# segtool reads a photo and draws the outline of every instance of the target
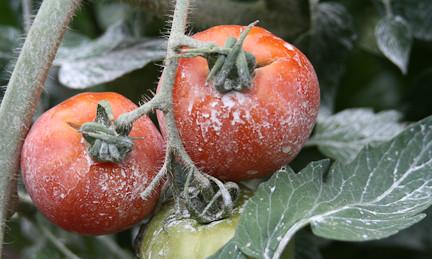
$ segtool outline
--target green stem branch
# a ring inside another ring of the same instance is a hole
[[[4,227],[10,192],[13,188],[12,183],[18,172],[20,152],[23,141],[31,122],[32,117],[40,96],[45,81],[59,45],[65,31],[81,0],[45,0],[42,4],[36,17],[29,31],[26,39],[9,82],[3,101],[0,108],[0,141],[1,145],[0,156],[0,255],[1,253],[1,244],[3,243]]]
[[[185,167],[192,170],[199,171],[185,150],[178,131],[175,120],[173,110],[173,91],[178,63],[178,59],[176,51],[184,42],[185,38],[186,24],[190,1],[188,0],[177,0],[175,8],[172,23],[171,32],[168,41],[167,55],[164,63],[165,67],[161,77],[161,86],[160,95],[165,102],[165,109],[164,113],[166,122],[167,134],[167,152],[173,152],[173,154],[178,155],[184,163]],[[201,178],[204,183],[205,181]]]
[[[133,123],[138,119],[144,115],[145,115],[156,109],[164,110],[164,104],[166,103],[162,98],[161,94],[157,94],[150,100],[136,109],[126,113],[120,115],[115,122],[115,125],[117,129],[121,131],[124,130],[121,128],[131,128]]]

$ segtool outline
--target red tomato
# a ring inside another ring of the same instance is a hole
[[[314,70],[307,58],[297,48],[259,27],[253,27],[247,37],[242,48],[256,57],[258,67],[255,71],[252,88],[247,91],[221,94],[210,84],[205,84],[209,69],[206,59],[199,57],[180,60],[173,93],[175,119],[186,150],[198,167],[204,171],[221,179],[235,181],[266,176],[292,160],[298,153],[306,141],[315,123],[320,101],[318,80]],[[225,25],[213,27],[205,31],[195,34],[193,38],[222,45],[229,36],[238,38],[244,26]],[[159,116],[161,125],[164,125],[163,118]]]
[[[99,163],[92,161],[87,152],[87,144],[80,133],[67,123],[72,123],[80,125],[94,120],[96,111],[97,103],[102,100],[106,100],[111,104],[115,118],[125,112],[135,109],[136,105],[126,98],[116,93],[84,93],[75,96],[56,106],[43,114],[34,124],[25,140],[21,158],[21,167],[25,185],[34,203],[45,216],[56,224],[67,230],[85,234],[105,234],[117,232],[128,228],[141,220],[153,210],[159,195],[157,189],[152,197],[145,201],[141,199],[140,194],[153,178],[163,162],[163,140],[159,132],[148,117],[143,117],[135,122],[130,136],[138,137],[132,150],[121,164],[105,163]]]

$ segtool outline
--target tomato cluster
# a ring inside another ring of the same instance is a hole
[[[253,27],[243,44],[243,49],[254,56],[257,66],[253,73],[252,85],[248,89],[221,93],[207,79],[210,69],[207,60],[202,57],[180,59],[173,91],[173,108],[175,121],[186,150],[199,169],[222,180],[237,181],[266,176],[292,160],[302,148],[314,125],[319,106],[319,86],[313,67],[307,59],[297,48],[259,27]],[[160,192],[155,189],[152,196],[144,201],[140,195],[153,179],[162,165],[164,156],[164,139],[148,117],[142,117],[134,123],[130,136],[135,140],[133,149],[120,164],[96,162],[91,159],[87,150],[88,145],[79,131],[70,125],[79,125],[95,120],[97,103],[104,99],[112,106],[114,118],[137,107],[124,97],[114,93],[83,93],[67,100],[44,113],[34,124],[25,140],[21,158],[21,167],[25,185],[35,204],[48,219],[67,230],[85,234],[106,234],[123,230],[135,224],[153,211]],[[244,27],[232,25],[214,27],[192,36],[196,39],[222,45],[230,37],[238,38]],[[157,114],[161,129],[165,135],[165,122],[162,114]]]

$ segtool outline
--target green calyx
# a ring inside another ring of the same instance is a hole
[[[256,66],[256,59],[252,54],[243,50],[242,46],[247,35],[251,29],[257,22],[254,22],[246,27],[246,28],[241,34],[238,40],[232,37],[228,37],[223,48],[231,50],[226,54],[225,53],[211,54],[207,55],[208,63],[211,68],[208,76],[207,81],[212,82],[214,86],[219,92],[224,93],[231,91],[240,91],[251,88],[254,73]]]
[[[96,118],[94,122],[89,122],[85,123],[79,127],[79,130],[88,144],[88,153],[93,160],[100,162],[106,162],[121,163],[126,156],[132,149],[134,144],[132,140],[128,135],[130,133],[131,127],[116,128],[114,124],[114,118],[110,104],[106,101],[98,102]]]
[[[232,91],[242,91],[251,88],[256,65],[256,60],[253,55],[242,48],[245,39],[252,28],[259,21],[256,21],[247,26],[240,35],[239,39],[230,36],[226,41],[223,48],[215,45],[210,47],[190,49],[180,49],[178,50],[180,54],[176,57],[189,58],[199,56],[204,56],[207,60],[209,65],[210,71],[207,78],[207,82],[211,83],[219,92],[224,93]]]
[[[225,47],[228,47],[233,44],[231,52],[228,55],[220,54],[215,57],[215,55],[210,55],[207,57],[210,69],[207,81],[213,83],[214,86],[219,92],[224,93],[232,91],[240,91],[251,88],[253,75],[256,65],[255,57],[242,49],[234,48],[238,42],[235,38],[229,37],[225,43]]]

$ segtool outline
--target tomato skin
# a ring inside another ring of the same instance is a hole
[[[165,222],[172,213],[173,206],[165,205],[163,209],[154,217],[147,227],[143,240],[140,247],[140,258],[145,259],[195,259],[206,258],[214,253],[233,237],[236,224],[237,226],[239,215],[232,218],[210,223],[211,224],[200,226],[194,219],[185,219]]]
[[[253,27],[245,40],[243,48],[255,56],[258,64],[251,89],[244,92],[230,92],[222,95],[210,84],[205,83],[209,71],[207,61],[201,57],[180,59],[173,94],[175,119],[186,150],[198,167],[205,172],[224,180],[236,181],[267,176],[292,160],[304,145],[315,123],[319,108],[320,96],[317,77],[311,64],[301,52],[290,44],[259,27]],[[238,38],[244,27],[233,25],[215,26],[192,37],[204,41],[213,42],[221,46],[229,36]],[[159,115],[159,123],[164,126],[163,118]]]
[[[135,109],[136,105],[126,98],[116,93],[84,93],[75,96],[54,107],[43,114],[33,125],[25,140],[21,156],[21,168],[26,188],[36,206],[49,220],[67,230],[85,234],[95,235],[113,233],[126,229],[135,224],[151,213],[158,199],[159,191],[155,190],[153,196],[145,201],[141,199],[140,194],[149,183],[163,163],[164,143],[160,134],[149,118],[143,117],[136,121],[130,136],[143,138],[135,141],[134,147],[121,164],[105,163],[100,163],[92,161],[87,152],[87,144],[80,133],[71,127],[68,123],[80,125],[95,119],[97,103],[102,100],[107,100],[111,105],[115,118],[125,112]]]
[[[216,252],[234,236],[235,229],[238,223],[240,215],[248,198],[251,196],[251,192],[244,192],[240,199],[239,204],[233,212],[233,215],[229,218],[217,221],[204,225],[200,225],[196,220],[188,218],[182,219],[178,219],[172,202],[163,205],[161,209],[152,219],[147,225],[141,241],[140,250],[140,258],[144,259],[197,259],[206,258]]]

